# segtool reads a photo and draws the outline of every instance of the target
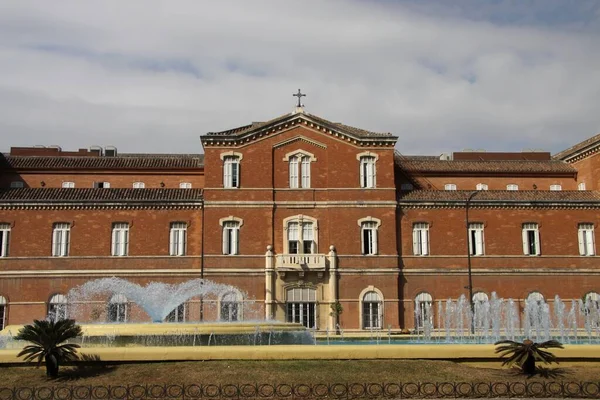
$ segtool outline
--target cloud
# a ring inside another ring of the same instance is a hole
[[[199,135],[278,116],[292,110],[295,99],[290,95],[300,87],[309,96],[303,99],[310,113],[370,130],[391,132],[399,136],[398,150],[406,154],[434,154],[467,148],[484,148],[491,151],[536,148],[559,151],[600,131],[597,106],[600,102],[600,12],[597,2],[532,1],[456,2],[308,0],[298,3],[269,0],[211,2],[207,1],[106,1],[84,2],[64,0],[50,6],[39,2],[19,1],[0,7],[0,148],[6,150],[12,145],[59,144],[68,149],[110,143],[127,152],[200,152]]]

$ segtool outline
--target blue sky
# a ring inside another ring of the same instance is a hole
[[[436,154],[469,148],[496,151],[542,149],[555,152],[600,132],[600,0],[478,0],[428,1],[306,0],[301,2],[281,0],[198,1],[194,0],[60,1],[53,2],[18,0],[0,3],[0,150],[7,151],[11,146],[60,144],[65,149],[113,144],[123,152],[201,152],[199,135],[276,117],[293,109],[295,99],[290,95],[300,88],[309,96],[303,99],[308,112],[333,120],[375,131],[390,132],[399,136],[397,149],[405,154]]]

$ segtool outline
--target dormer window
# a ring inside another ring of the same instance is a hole
[[[287,153],[283,160],[289,162],[289,187],[293,189],[300,188],[311,188],[311,162],[316,161],[315,155],[302,150],[298,150],[298,151]]]

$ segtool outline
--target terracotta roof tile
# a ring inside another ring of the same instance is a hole
[[[562,160],[588,147],[591,147],[600,143],[600,134],[598,134],[581,142],[573,146],[554,155],[553,158],[558,160]]]
[[[202,189],[165,189],[159,188],[141,189],[125,188],[127,189],[77,188],[17,188],[15,189],[0,189],[0,203],[45,202],[49,203],[58,202],[193,202],[202,200]]]
[[[286,119],[292,116],[306,116],[307,119],[311,119],[315,122],[321,124],[347,132],[357,137],[364,138],[389,137],[393,137],[392,133],[379,133],[365,130],[340,123],[327,120],[308,113],[303,113],[295,114],[289,113],[265,122],[254,122],[250,124],[228,130],[217,132],[208,132],[206,136],[237,136],[254,130]]]
[[[572,202],[581,203],[595,203],[600,205],[600,192],[596,191],[543,191],[539,190],[523,191],[480,191],[473,197],[472,202],[551,202],[568,203]],[[474,191],[456,191],[434,190],[414,190],[412,191],[400,192],[398,199],[401,202],[430,202],[434,201],[465,202],[468,197]]]
[[[574,174],[577,170],[563,161],[555,160],[542,161],[508,160],[474,161],[468,160],[451,160],[427,159],[412,157],[409,158],[401,156],[396,158],[397,165],[404,171],[414,173],[459,173],[463,174],[467,173],[569,173]]]
[[[97,169],[101,170],[122,169],[144,169],[148,170],[181,169],[202,168],[204,161],[204,155],[181,155],[175,154],[171,155],[135,154],[124,154],[117,157],[93,157],[85,156],[81,157],[73,156],[12,156],[0,155],[0,169]]]

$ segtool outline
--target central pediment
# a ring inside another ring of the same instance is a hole
[[[265,122],[256,122],[236,128],[218,132],[209,132],[201,137],[202,144],[206,147],[214,146],[225,147],[230,146],[237,147],[252,141],[281,133],[299,126],[303,126],[354,144],[360,146],[388,146],[393,147],[398,138],[390,133],[379,133],[357,128],[340,123],[332,122],[317,116],[304,112],[302,108],[298,108],[295,112],[289,113]]]

